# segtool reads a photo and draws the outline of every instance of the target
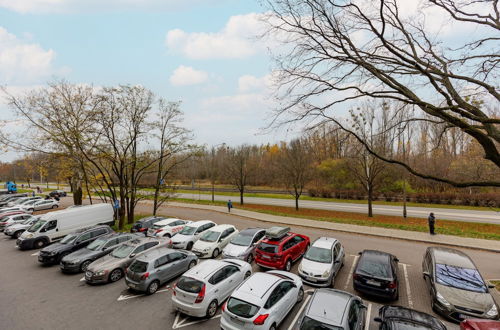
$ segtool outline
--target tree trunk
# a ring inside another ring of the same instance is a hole
[[[295,195],[295,208],[297,212],[299,209],[299,201],[300,195]]]
[[[373,217],[372,203],[373,197],[373,192],[371,188],[369,188],[368,191],[368,217]]]
[[[155,185],[154,197],[153,210],[153,215],[156,216],[157,210],[159,208],[158,204],[159,194],[159,190],[160,188],[158,183],[157,185]]]
[[[120,206],[118,211],[119,219],[119,229],[121,230],[124,228],[125,224],[125,198],[122,192],[120,192]]]
[[[240,204],[243,205],[244,203],[244,188],[240,189]]]
[[[73,197],[74,205],[82,205],[82,200],[83,194],[81,186],[77,187],[72,188],[73,192]]]

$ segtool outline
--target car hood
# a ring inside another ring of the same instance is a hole
[[[303,258],[301,262],[302,270],[312,275],[321,275],[326,271],[330,271],[332,267],[332,265],[330,264],[317,262],[313,261]]]
[[[30,225],[18,224],[14,224],[10,226],[9,225],[8,230],[13,230],[26,229],[30,227]]]
[[[172,242],[176,242],[180,243],[193,239],[194,235],[189,235],[177,234],[172,237]]]
[[[493,299],[490,293],[481,293],[463,290],[439,284],[436,284],[436,289],[447,301],[453,305],[467,308],[479,311],[487,312],[491,308],[494,303]]]
[[[217,242],[204,242],[206,241],[197,240],[193,247],[193,250],[197,250],[201,251],[208,248],[210,249],[216,246],[217,244]]]
[[[66,251],[71,249],[73,246],[69,244],[55,243],[50,245],[49,245],[41,250],[41,252],[46,252],[51,253],[53,252],[58,253]]]
[[[88,270],[94,272],[96,272],[102,270],[110,270],[117,267],[123,267],[123,266],[126,262],[128,258],[116,258],[110,255],[107,255],[95,261],[89,265]]]
[[[246,254],[246,253],[249,249],[249,246],[242,246],[229,243],[224,249],[224,253],[229,256],[238,256]]]
[[[83,261],[87,259],[92,258],[99,255],[99,254],[103,252],[99,250],[95,251],[90,250],[86,248],[85,248],[78,250],[68,255],[63,258],[64,261],[69,262]]]

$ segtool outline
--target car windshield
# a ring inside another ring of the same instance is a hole
[[[228,300],[227,305],[227,309],[232,313],[238,316],[245,318],[250,318],[256,315],[260,308],[257,306],[241,300],[232,297]]]
[[[209,242],[213,242],[217,241],[221,233],[219,232],[208,230],[210,231],[205,232],[200,238],[201,241]]]
[[[23,198],[22,199],[18,199],[13,202],[13,204],[22,204],[26,202],[28,202],[30,201]]]
[[[323,263],[328,263],[328,264],[332,263],[332,253],[331,249],[321,248],[316,247],[312,246],[307,252],[304,257],[305,259],[316,262]]]
[[[88,245],[87,248],[88,249],[92,251],[95,251],[100,250],[103,245],[107,243],[108,239],[102,238],[101,239],[97,239]]]
[[[132,272],[138,273],[142,273],[146,272],[148,265],[148,263],[142,261],[136,260],[130,265],[129,270]]]
[[[68,244],[74,242],[77,237],[77,235],[69,234],[70,235],[67,235],[59,242],[63,244]]]
[[[261,242],[259,245],[258,249],[264,252],[271,253],[277,253],[278,251],[278,245],[263,243],[265,242]]]
[[[179,234],[186,235],[192,235],[196,233],[197,227],[185,226],[179,233]]]
[[[133,251],[135,247],[127,244],[123,245],[122,245],[113,250],[110,255],[116,258],[125,258]]]
[[[251,244],[253,237],[253,235],[249,235],[244,233],[241,233],[236,236],[236,237],[232,239],[230,243],[234,245],[243,246],[248,246]]]
[[[39,230],[46,222],[45,220],[41,220],[37,222],[32,225],[27,231],[30,232],[35,232]]]
[[[487,292],[487,288],[480,275],[477,269],[471,269],[441,264],[436,264],[436,277],[437,283],[448,286],[469,291],[484,293]]]
[[[35,218],[36,219],[32,218],[29,218],[25,220],[21,223],[25,225],[31,224],[35,224],[34,223],[39,220]]]
[[[203,286],[203,282],[187,277],[182,277],[177,283],[176,287],[184,291],[192,293],[199,293],[201,290]]]
[[[300,325],[300,330],[318,330],[343,329],[336,326],[326,324],[311,318],[307,316],[305,316],[302,321]]]
[[[390,266],[388,262],[384,262],[377,259],[373,259],[369,256],[365,256],[360,259],[358,267],[357,266],[356,273],[363,275],[367,275],[379,278],[383,278],[386,279],[391,278]]]
[[[154,224],[152,227],[152,229],[157,230],[157,229],[161,229],[163,226],[162,225]]]

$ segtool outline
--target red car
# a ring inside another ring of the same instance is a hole
[[[289,233],[289,228],[279,227],[272,227],[266,231],[266,238],[257,246],[255,261],[260,267],[290,271],[293,262],[294,262],[304,255],[310,244],[310,240],[307,236],[290,232]]]
[[[27,213],[25,212],[20,210],[18,211],[14,211],[0,212],[0,218],[4,217],[5,216],[9,216],[13,215]]]
[[[463,330],[500,330],[500,321],[489,320],[483,319],[466,319],[460,323],[460,329]]]

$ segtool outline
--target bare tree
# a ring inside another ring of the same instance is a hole
[[[228,150],[225,162],[225,167],[226,179],[237,188],[240,194],[240,203],[244,205],[244,193],[246,188],[255,172],[258,167],[259,159],[259,153],[256,147],[254,147],[247,145],[244,145]]]
[[[482,186],[500,186],[499,176],[483,180],[461,180],[429,174],[425,169],[414,167],[400,159],[381,154],[336,115],[335,110],[342,105],[349,107],[356,101],[368,101],[376,99],[392,100],[406,104],[419,111],[408,121],[413,122],[427,121],[431,125],[441,124],[445,131],[456,127],[482,147],[483,158],[500,168],[500,120],[490,109],[498,106],[500,99],[498,88],[500,14],[497,1],[483,0],[474,1],[458,0],[429,0],[428,10],[439,11],[449,19],[448,25],[459,24],[473,27],[470,39],[451,44],[426,27],[425,10],[419,15],[404,15],[399,0],[363,1],[352,0],[344,1],[318,0],[266,0],[271,12],[266,20],[270,25],[269,33],[278,36],[286,46],[286,54],[277,54],[276,59],[279,76],[278,98],[286,103],[276,114],[274,124],[278,125],[306,120],[313,125],[319,122],[333,122],[351,134],[364,145],[369,153],[383,161],[401,165],[414,175],[459,187]]]

